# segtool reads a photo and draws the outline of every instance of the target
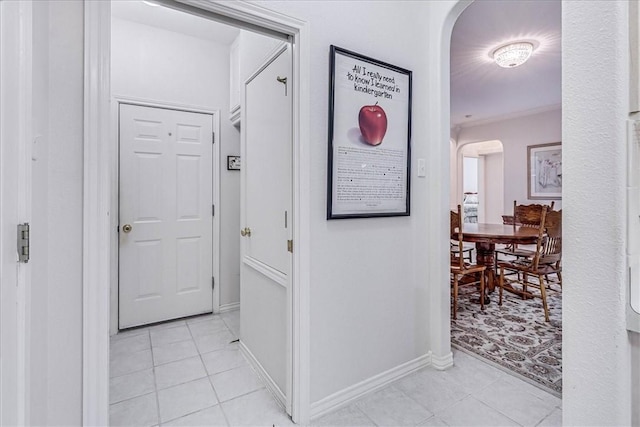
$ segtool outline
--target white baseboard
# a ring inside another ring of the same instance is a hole
[[[232,303],[221,305],[218,312],[222,313],[237,310],[241,309],[240,308],[240,302],[234,302],[236,303]]]
[[[239,346],[240,350],[258,375],[264,382],[267,388],[276,399],[283,409],[286,409],[286,397],[285,395],[266,371],[260,363],[242,341],[240,341]]]
[[[453,354],[454,353],[450,352],[446,355],[439,357],[432,354],[431,361],[432,365],[435,369],[440,370],[444,370],[449,368],[453,366]]]
[[[352,402],[366,394],[379,390],[390,383],[399,379],[417,370],[430,365],[432,359],[431,352],[426,354],[361,382],[337,392],[311,404],[311,419],[316,419],[326,414]]]

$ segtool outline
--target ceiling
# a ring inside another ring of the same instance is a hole
[[[531,1],[477,0],[467,7],[454,26],[451,43],[451,127],[464,126],[480,121],[486,121],[559,107],[561,103],[561,0]],[[498,67],[490,57],[490,53],[498,47],[509,42],[519,40],[533,41],[534,45],[538,44],[529,61],[518,67],[509,69]]]
[[[530,1],[512,0],[476,0],[465,9],[454,26],[451,43],[451,127],[470,125],[475,122],[500,118],[558,107],[561,102],[561,0]],[[238,28],[164,7],[151,5],[142,1],[113,1],[112,6],[113,17],[124,19],[230,45],[239,33]],[[496,47],[514,40],[532,40],[538,45],[529,61],[522,66],[511,69],[501,68],[494,63],[489,55]]]
[[[156,27],[171,31],[180,33],[195,37],[214,41],[221,44],[230,45],[239,33],[239,29],[235,27],[172,9],[156,5],[151,2],[137,1],[112,1],[112,16],[118,18]]]

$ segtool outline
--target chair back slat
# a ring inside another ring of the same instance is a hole
[[[545,229],[545,224],[547,213],[548,206],[543,205],[537,205],[541,207],[541,213],[540,222],[538,225],[538,235],[536,243],[536,249],[535,254],[532,261],[532,269],[537,270],[540,260],[543,254],[544,249],[546,240]]]
[[[551,211],[546,214],[544,226],[545,232],[545,239],[542,251],[542,258],[541,262],[545,264],[550,264],[558,262],[561,260],[562,248],[562,210],[558,211]]]

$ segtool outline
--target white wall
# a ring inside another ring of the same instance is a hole
[[[428,73],[428,55],[415,55],[416,50],[426,52],[427,35],[423,33],[426,3],[380,1],[376,2],[324,2],[320,1],[289,2],[269,1],[261,5],[310,22],[310,58],[311,140],[302,142],[311,152],[311,186],[308,190],[311,198],[311,320],[311,401],[315,402],[366,379],[426,354],[429,350],[428,282],[416,280],[416,266],[425,266],[424,252],[416,251],[416,230],[425,229],[427,206],[434,206],[426,189],[426,179],[412,176],[411,217],[399,217],[338,220],[326,221],[327,173],[327,124],[329,71],[329,45],[335,45],[412,70],[414,74],[413,133],[412,162],[421,157],[427,159],[428,145],[437,142],[426,139],[425,120],[418,120],[428,114],[429,88],[425,77]],[[412,46],[412,50],[398,48]]]
[[[511,211],[503,211],[504,203],[504,176],[503,153],[494,153],[482,156],[484,159],[484,181],[485,185],[484,192],[484,208],[485,222],[497,224],[502,224],[502,215],[506,214]]]
[[[221,206],[217,207],[217,213],[220,217],[221,232],[219,237],[221,250],[219,275],[216,279],[220,287],[220,306],[240,301],[239,276],[240,267],[239,238],[240,221],[239,210],[240,174],[236,171],[228,171],[226,167],[227,155],[240,155],[239,131],[228,121],[229,101],[229,47],[215,42],[120,19],[112,19],[112,93],[116,96],[133,97],[173,104],[200,106],[212,110],[220,110],[221,133],[220,138],[220,164]],[[112,305],[117,303],[117,297],[112,297]],[[214,244],[219,243],[214,235]]]
[[[470,192],[478,192],[478,157],[463,157],[463,193]]]
[[[465,127],[460,130],[457,141],[458,147],[469,143],[490,140],[500,140],[503,145],[504,183],[503,214],[512,212],[514,199],[521,203],[547,203],[551,201],[539,200],[528,200],[527,195],[527,146],[562,141],[562,134],[561,108],[535,114]],[[554,209],[562,209],[562,200],[555,200]],[[488,185],[491,186],[491,181],[487,181]]]
[[[625,263],[626,196],[625,191],[626,127],[625,120],[628,116],[629,88],[628,2],[623,1],[597,2],[564,2],[562,7],[563,113],[563,196],[564,200],[563,257],[563,425],[640,425],[638,398],[640,341],[637,333],[626,332],[625,313],[626,268]],[[607,61],[593,60],[606,57]]]

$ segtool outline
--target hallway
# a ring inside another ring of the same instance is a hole
[[[239,310],[216,315],[206,315],[124,332],[111,338],[110,377],[110,426],[253,426],[292,425],[290,419],[272,397],[239,351],[238,344],[233,342],[239,334],[240,322]],[[459,351],[454,350],[455,366],[447,371],[438,371],[431,368],[422,369],[312,423],[319,426],[456,426],[463,425],[560,426],[562,421],[561,400],[552,395]]]

